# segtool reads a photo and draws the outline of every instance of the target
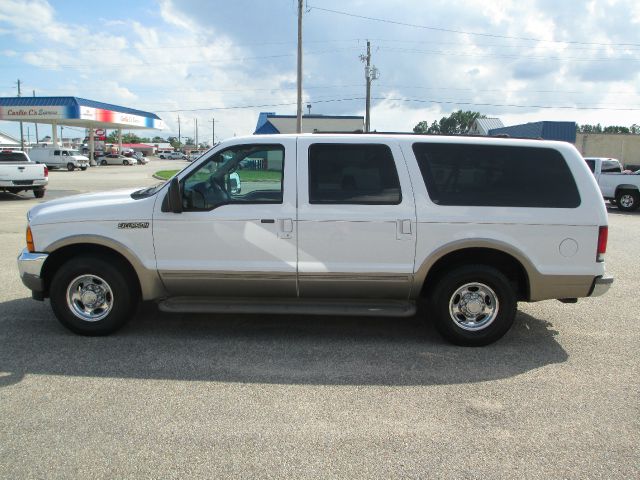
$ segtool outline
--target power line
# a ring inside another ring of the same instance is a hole
[[[406,98],[380,97],[371,97],[375,100],[404,102],[411,103],[424,103],[489,107],[529,108],[536,109],[553,109],[576,110],[599,110],[622,111],[640,111],[640,108],[615,108],[591,106],[564,106],[542,105],[503,104],[495,103],[485,103],[465,101],[445,100],[428,99]],[[154,110],[158,113],[167,113],[186,112],[205,111],[222,110],[247,109],[286,106],[296,105],[297,101],[280,103],[215,107],[208,107],[189,109],[161,110]],[[351,97],[345,98],[319,100],[314,100],[313,104],[322,103],[329,103],[355,101],[361,101],[367,99],[364,97]]]
[[[313,5],[308,5],[308,8],[330,13],[357,18],[373,21],[403,26],[428,30],[484,37],[509,39],[553,43],[584,45],[619,46],[640,46],[640,43],[612,43],[590,42],[552,40],[550,40],[528,37],[511,36],[467,31],[422,25],[379,18],[362,15],[336,10],[324,8]]]
[[[529,60],[549,60],[572,61],[585,61],[589,62],[596,61],[631,61],[635,62],[640,61],[640,58],[618,57],[579,57],[527,56],[515,54],[491,54],[449,51],[433,50],[423,50],[381,46],[378,48],[390,51],[405,53],[417,53],[431,55],[458,56],[465,57],[504,58],[511,58]]]
[[[221,61],[202,60],[196,61],[164,62],[149,62],[135,63],[113,64],[100,62],[99,66],[108,68],[111,67],[136,67],[134,66],[144,67],[200,64],[215,65],[226,65],[233,61],[237,63],[241,63],[250,60],[270,59],[291,57],[297,55],[294,53],[259,56],[232,58]],[[30,66],[42,68],[76,68],[91,67],[95,68],[97,64],[31,64]],[[358,49],[358,46],[336,49],[306,52],[305,55],[318,55]],[[16,64],[2,64],[0,68],[24,68],[26,65]]]
[[[459,45],[467,47],[472,46],[481,48],[494,47],[503,49],[507,48],[511,49],[518,48],[522,48],[531,49],[533,45],[529,44],[486,43],[470,45],[468,42],[457,42],[451,41],[447,42],[428,40],[430,41],[421,40],[389,39],[373,38],[372,41],[376,41],[378,44],[391,43],[438,45]],[[579,46],[571,45],[564,46],[563,48],[568,50],[591,51],[601,51],[603,50],[597,47],[607,46],[608,47],[620,45],[607,44],[605,45]],[[640,46],[636,47],[634,46],[626,45],[621,47],[625,50],[637,50]]]

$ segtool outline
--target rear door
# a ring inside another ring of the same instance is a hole
[[[416,218],[413,194],[404,159],[397,143],[364,137],[345,142],[344,137],[300,137],[298,141],[298,272],[299,292],[301,297],[406,299],[409,295],[414,267]]]

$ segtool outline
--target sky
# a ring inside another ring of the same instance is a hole
[[[306,0],[303,18],[303,105],[311,104],[311,114],[340,115],[364,115],[365,77],[360,55],[365,53],[367,40],[371,41],[372,61],[381,75],[372,84],[371,130],[410,132],[419,121],[435,121],[458,109],[478,111],[487,116],[500,118],[505,125],[545,120],[562,120],[605,125],[640,125],[640,3],[636,0],[341,0]],[[179,116],[183,136],[194,136],[196,117],[200,139],[210,142],[215,124],[215,140],[254,133],[259,111],[296,115],[297,0],[115,0],[91,3],[85,0],[1,0],[0,5],[0,97],[17,95],[16,79],[21,79],[23,95],[62,96],[72,95],[158,113],[168,127],[162,131],[150,131],[142,135],[175,135]],[[0,131],[19,136],[17,123],[0,121]]]

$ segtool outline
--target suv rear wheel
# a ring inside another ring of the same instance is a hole
[[[52,308],[59,321],[70,330],[78,334],[90,336],[100,336],[109,334],[117,330],[125,324],[133,314],[137,305],[138,297],[136,286],[126,274],[126,268],[117,261],[106,261],[94,256],[80,256],[62,265],[53,277],[50,287],[50,299]]]
[[[435,326],[443,337],[454,344],[466,346],[480,346],[489,344],[499,339],[510,329],[515,317],[517,306],[516,295],[508,279],[497,269],[484,265],[471,265],[454,269],[440,278],[430,297],[430,313],[435,316]]]

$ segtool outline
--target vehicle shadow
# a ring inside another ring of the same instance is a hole
[[[30,195],[27,197],[25,193],[25,192],[22,192],[23,195],[6,192],[0,192],[0,201],[23,201],[33,199],[33,194],[32,196],[31,192],[26,192]]]
[[[610,215],[632,216],[636,215],[640,215],[640,209],[638,209],[634,211],[623,211],[619,209],[614,205],[611,205],[607,204],[607,213]]]
[[[543,366],[567,361],[568,354],[555,340],[556,333],[550,323],[519,312],[514,326],[506,336],[495,344],[481,348],[463,348],[444,343],[432,328],[417,319],[255,315],[181,315],[160,313],[154,304],[143,305],[134,320],[118,333],[108,337],[93,338],[74,335],[62,327],[53,316],[48,304],[25,298],[0,304],[0,373],[0,387],[18,383],[28,374],[100,377],[285,384],[339,385],[422,385],[472,383],[511,377]]]

